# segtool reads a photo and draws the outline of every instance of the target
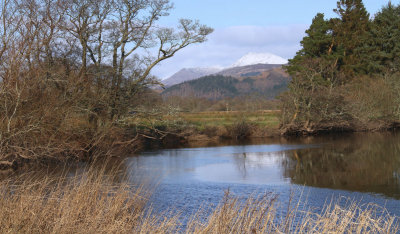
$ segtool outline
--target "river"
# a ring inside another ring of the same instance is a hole
[[[191,214],[200,207],[211,207],[221,201],[225,191],[229,190],[231,194],[243,197],[266,193],[277,193],[282,213],[286,212],[289,201],[294,202],[300,200],[304,208],[318,210],[331,201],[342,203],[352,201],[361,204],[375,203],[385,208],[392,214],[400,216],[400,135],[393,133],[372,133],[365,134],[333,135],[329,136],[287,139],[282,138],[259,140],[255,142],[245,142],[241,144],[205,147],[156,150],[144,152],[139,155],[128,158],[124,163],[124,168],[128,173],[128,180],[134,183],[152,181],[157,185],[151,200],[154,209],[162,211],[170,209],[176,209],[187,215]]]
[[[230,194],[245,198],[250,195],[254,196],[272,193],[278,195],[279,212],[284,216],[288,206],[299,201],[302,209],[312,209],[316,212],[320,211],[324,205],[332,201],[344,205],[350,202],[355,202],[361,205],[373,203],[385,208],[392,215],[400,216],[400,133],[363,133],[361,134],[332,135],[320,137],[259,139],[255,141],[239,142],[225,142],[205,147],[167,149],[148,151],[119,160],[108,162],[109,166],[120,164],[121,175],[114,183],[127,182],[133,185],[142,184],[150,184],[154,191],[149,203],[155,212],[178,211],[187,218],[201,208],[212,208],[221,201],[225,192],[229,190]],[[86,170],[87,164],[81,163],[70,172],[71,176]],[[55,175],[62,170],[53,168]]]

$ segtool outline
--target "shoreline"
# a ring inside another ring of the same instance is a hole
[[[265,139],[276,139],[281,138],[285,139],[292,138],[300,139],[312,136],[321,136],[362,133],[389,132],[395,132],[399,130],[400,126],[400,122],[396,121],[389,124],[384,124],[374,125],[353,127],[326,125],[322,127],[312,129],[303,127],[289,126],[285,128],[271,127],[262,127],[249,123],[244,133],[237,134],[235,131],[243,131],[243,129],[235,130],[231,125],[223,126],[211,126],[201,130],[196,127],[191,127],[186,129],[182,129],[166,131],[166,135],[162,137],[153,136],[141,137],[134,143],[134,149],[129,149],[129,145],[122,147],[114,144],[110,147],[110,151],[114,151],[114,154],[110,156],[99,156],[102,157],[126,157],[123,155],[130,155],[149,150],[166,149],[189,147],[200,147],[215,146],[221,144],[238,144]],[[68,164],[70,162],[90,162],[96,159],[99,155],[95,155],[77,159],[73,158],[68,158],[61,160],[56,158],[28,159],[22,158],[11,162],[7,161],[0,161],[0,173],[10,172],[20,170],[27,165],[38,164],[46,164],[56,162],[60,162]],[[129,136],[125,136],[127,142],[131,140]],[[129,127],[121,130],[129,131]]]

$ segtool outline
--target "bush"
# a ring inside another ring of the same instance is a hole
[[[341,130],[371,130],[389,128],[395,122],[399,120],[399,113],[400,100],[398,80],[396,75],[392,75],[388,77],[381,76],[371,77],[366,76],[355,78],[346,84],[334,87],[328,87],[321,85],[316,85],[312,91],[292,82],[291,87],[291,91],[284,94],[281,98],[283,104],[282,108],[281,127],[288,133],[292,132],[315,133],[320,131]]]
[[[204,129],[200,132],[203,134],[207,135],[208,137],[212,137],[217,136],[218,128],[217,126],[204,126]]]
[[[252,129],[252,125],[244,118],[242,117],[235,121],[232,125],[228,126],[227,125],[227,130],[231,138],[232,137],[234,139],[244,139],[248,138],[251,134]]]

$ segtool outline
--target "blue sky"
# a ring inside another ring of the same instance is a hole
[[[252,52],[270,52],[285,58],[292,58],[299,48],[299,43],[304,35],[304,31],[309,27],[314,16],[319,12],[324,13],[327,18],[335,17],[333,10],[336,6],[336,0],[236,0],[171,0],[175,7],[170,11],[170,15],[160,20],[159,24],[172,27],[177,24],[179,18],[195,19],[215,29],[214,33],[209,36],[209,40],[202,44],[192,45],[179,52],[172,58],[165,61],[153,70],[153,74],[161,78],[168,77],[182,68],[191,67],[228,66],[247,53]],[[388,0],[363,0],[365,6],[372,16],[390,1]],[[400,0],[391,0],[395,4],[399,4]]]

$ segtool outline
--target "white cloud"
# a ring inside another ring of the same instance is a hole
[[[217,44],[224,44],[228,42],[233,45],[238,46],[244,47],[253,46],[269,46],[285,44],[297,44],[301,38],[304,33],[306,26],[302,25],[292,25],[288,26],[270,26],[266,27],[256,26],[236,26],[223,29],[216,32],[214,36]]]
[[[299,43],[304,35],[304,31],[308,28],[308,25],[290,25],[288,26],[237,26],[219,29],[215,30],[213,34],[209,36],[209,40],[202,44],[190,46],[177,53],[174,57],[165,61],[154,69],[153,74],[161,78],[166,78],[181,69],[187,67],[229,66],[241,57],[249,52],[266,53],[272,53],[287,59],[293,57],[300,47]]]

